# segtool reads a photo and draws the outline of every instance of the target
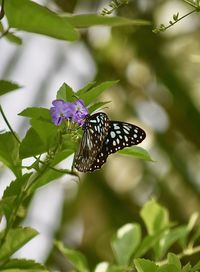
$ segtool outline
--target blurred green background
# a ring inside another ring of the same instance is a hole
[[[172,27],[164,33],[156,34],[152,33],[152,29],[162,23],[166,24],[172,18],[173,14],[178,12],[183,15],[192,9],[183,1],[164,1],[134,0],[119,8],[115,14],[132,19],[143,19],[152,22],[152,26],[138,27],[128,26],[112,28],[108,27],[93,27],[81,30],[81,38],[79,42],[70,45],[60,41],[52,42],[52,39],[45,38],[45,47],[48,52],[50,65],[46,68],[46,73],[40,77],[34,74],[36,69],[43,70],[43,63],[38,59],[32,72],[32,83],[37,93],[27,102],[25,106],[37,105],[50,107],[50,101],[54,99],[58,88],[65,81],[74,88],[82,87],[89,81],[94,81],[120,80],[118,84],[102,96],[102,101],[112,101],[104,111],[114,120],[124,120],[140,126],[146,131],[147,136],[141,146],[148,150],[154,162],[147,162],[116,154],[110,156],[105,166],[99,171],[81,176],[81,180],[78,184],[69,178],[65,177],[60,184],[62,188],[62,201],[52,219],[56,224],[53,229],[54,236],[63,241],[66,245],[80,249],[88,258],[91,266],[102,260],[113,260],[109,242],[115,230],[125,223],[134,221],[141,222],[138,212],[142,206],[149,198],[154,197],[162,204],[169,209],[172,221],[183,223],[187,221],[192,212],[196,211],[200,212],[200,157],[199,149],[200,145],[200,82],[199,78],[200,64],[200,21],[199,14],[194,14]],[[21,58],[26,58],[31,71],[32,61],[29,55],[36,49],[29,48],[29,41],[37,47],[40,45],[29,34],[24,37],[24,43],[21,48],[9,49],[2,68],[2,77],[12,78],[20,68],[26,75]],[[98,13],[107,5],[109,1],[90,1],[57,0],[42,2],[48,7],[56,11],[71,13]],[[58,251],[52,249],[52,239],[47,250],[47,264],[53,269],[61,271],[67,271],[68,264]],[[53,78],[58,76],[62,71],[62,76],[54,84],[50,95],[49,90]],[[53,196],[53,191],[47,201],[45,210],[47,214],[51,215],[48,204]],[[20,83],[30,90],[31,84],[24,82],[23,78],[19,78]],[[22,122],[17,129],[23,132],[28,123]],[[54,191],[57,187],[60,181],[54,181]],[[81,64],[80,56],[86,58],[85,62]],[[5,46],[0,48],[0,54],[5,50]],[[28,96],[29,92],[24,92],[23,97]],[[8,100],[4,100],[5,107]],[[74,79],[70,82],[72,75]]]

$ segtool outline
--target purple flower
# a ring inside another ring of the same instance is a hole
[[[56,101],[55,99],[52,103],[54,107],[51,107],[50,111],[53,123],[58,126],[62,123],[63,120],[67,119],[72,118],[73,113],[75,110],[75,105],[73,103],[67,102],[62,101],[64,100],[58,99]]]
[[[59,99],[52,101],[53,107],[51,107],[50,111],[53,123],[58,126],[64,121],[64,120],[69,119],[73,122],[79,124],[77,125],[82,126],[84,124],[84,120],[87,115],[88,115],[88,111],[83,101],[78,99],[74,103],[66,102],[60,99]]]
[[[88,110],[85,105],[83,101],[79,99],[77,100],[73,103],[75,108],[74,113],[73,111],[72,121],[79,124],[79,126],[82,126],[84,123],[84,121],[86,117],[88,114]]]

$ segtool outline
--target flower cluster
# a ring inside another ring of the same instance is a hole
[[[70,120],[75,123],[76,123],[80,126],[83,126],[84,122],[84,120],[88,114],[88,110],[84,104],[84,102],[83,101],[79,99],[74,102],[75,103],[67,102],[66,102],[60,99],[59,99],[52,101],[53,107],[51,107],[50,111],[53,123],[58,126],[65,120]]]

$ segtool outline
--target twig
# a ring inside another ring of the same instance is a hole
[[[2,106],[0,104],[0,111],[4,120],[8,127],[10,131],[13,135],[19,144],[20,143],[21,143],[20,139],[18,138],[11,126],[9,122],[4,113]]]
[[[191,248],[187,248],[182,252],[181,253],[176,255],[179,259],[181,259],[186,256],[190,256],[199,252],[200,252],[200,246],[196,246],[198,247]],[[162,260],[164,261],[156,262],[156,264],[161,265],[167,264],[168,262],[168,260],[166,259]]]

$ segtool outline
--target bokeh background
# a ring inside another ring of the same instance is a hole
[[[75,90],[94,80],[98,82],[120,79],[119,83],[102,95],[101,100],[111,102],[105,110],[111,119],[128,121],[142,127],[147,132],[147,137],[141,146],[147,149],[154,162],[146,162],[117,154],[111,155],[102,170],[82,175],[79,183],[70,176],[65,176],[40,189],[31,201],[28,216],[23,224],[35,227],[41,234],[18,252],[16,256],[32,258],[46,262],[53,271],[67,271],[70,266],[53,246],[53,238],[61,239],[69,247],[81,250],[87,257],[91,266],[100,261],[113,259],[109,242],[114,232],[125,223],[136,221],[140,223],[139,210],[149,198],[154,197],[170,211],[171,221],[185,223],[194,211],[200,212],[200,85],[199,73],[200,69],[200,14],[193,14],[163,33],[157,34],[152,33],[152,29],[162,23],[167,23],[177,11],[182,15],[190,11],[191,7],[181,0],[172,1],[168,0],[135,0],[117,10],[116,14],[133,19],[143,19],[151,21],[153,26],[137,27],[129,26],[112,28],[108,27],[93,27],[81,30],[81,40],[73,43],[61,41],[34,34],[18,33],[23,39],[23,46],[16,46],[3,39],[0,40],[0,78],[15,81],[24,87],[20,90],[9,94],[1,98],[1,103],[10,122],[19,135],[23,138],[29,125],[28,120],[16,115],[27,107],[36,106],[49,108],[60,86],[65,82]],[[84,13],[98,13],[107,5],[109,1],[81,0],[50,0],[48,1],[36,1],[56,11],[77,14]],[[1,195],[7,184],[15,177],[1,166],[0,173],[0,185]],[[70,167],[72,157],[63,164],[65,168]],[[0,130],[7,127],[0,118]],[[25,164],[31,163],[25,160]]]

